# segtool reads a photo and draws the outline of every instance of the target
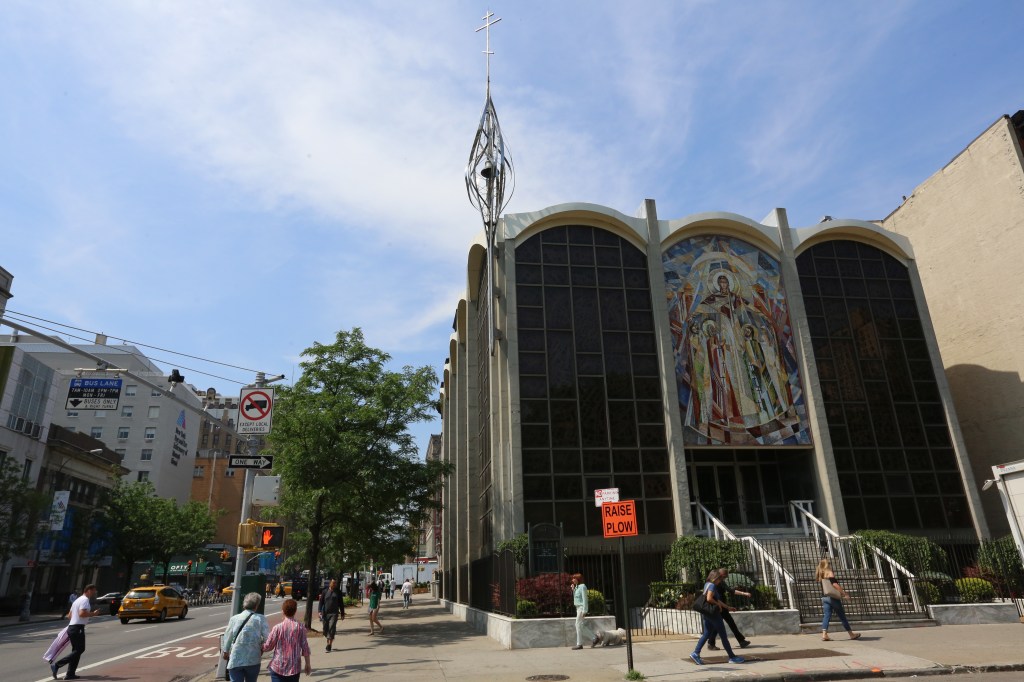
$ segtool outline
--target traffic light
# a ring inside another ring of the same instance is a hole
[[[250,522],[238,524],[237,541],[237,545],[244,548],[255,547],[259,547],[259,539],[257,534],[259,529],[257,524]]]
[[[229,557],[229,552],[226,550],[222,550],[220,554],[220,557],[222,561],[226,561]]]
[[[274,554],[275,560],[279,560],[281,555],[280,549],[274,552]]]
[[[190,574],[192,572],[193,562],[190,558],[187,563],[187,569],[186,574]]]
[[[257,542],[255,546],[265,549],[280,549],[283,545],[285,527],[277,524],[258,524],[259,528]]]

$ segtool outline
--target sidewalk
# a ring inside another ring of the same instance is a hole
[[[0,628],[10,626],[21,625],[62,620],[65,613],[56,612],[47,614],[33,613],[28,624],[20,621],[18,615],[0,617]]]
[[[844,632],[833,632],[833,642],[821,642],[819,634],[752,637],[752,645],[741,652],[749,661],[741,665],[727,664],[724,652],[704,651],[705,666],[697,667],[688,658],[696,638],[638,641],[633,642],[634,669],[657,682],[719,680],[740,676],[769,680],[829,680],[1024,669],[1024,624],[1007,625],[966,625],[865,631],[858,641],[849,641]],[[383,600],[380,615],[385,634],[370,636],[365,608],[351,607],[334,643],[334,652],[324,653],[325,641],[318,633],[310,639],[315,680],[450,681],[522,682],[528,678],[600,682],[622,681],[628,671],[626,647],[537,649],[509,651],[446,612],[437,600],[418,594],[410,610],[403,610],[401,599]],[[192,682],[215,682],[213,670]],[[264,659],[261,680],[268,677],[269,653]],[[273,600],[268,607],[280,608],[280,600]]]

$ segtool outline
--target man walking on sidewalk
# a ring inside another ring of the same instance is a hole
[[[330,652],[336,633],[337,624],[339,619],[344,620],[345,616],[343,595],[338,588],[337,580],[332,579],[321,595],[319,601],[319,616],[323,626],[323,633],[326,639],[326,645],[325,652]]]
[[[56,679],[60,668],[67,665],[68,671],[64,679],[67,680],[80,679],[76,672],[81,657],[85,650],[85,626],[91,617],[100,614],[100,609],[91,609],[91,602],[96,596],[97,590],[95,584],[89,584],[84,588],[83,593],[72,605],[70,623],[67,629],[70,642],[72,646],[72,652],[60,660],[50,663],[50,667],[53,678]]]
[[[403,598],[403,609],[408,609],[411,603],[412,592],[413,586],[410,578],[406,578],[402,586],[401,590]]]

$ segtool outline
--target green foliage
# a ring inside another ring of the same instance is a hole
[[[940,589],[934,583],[927,581],[917,581],[916,586],[918,596],[923,605],[937,604],[942,602],[942,594]]]
[[[433,419],[437,378],[431,367],[388,369],[389,355],[365,344],[361,330],[339,331],[331,345],[317,343],[303,351],[302,374],[294,386],[277,389],[274,429],[269,438],[269,454],[275,455],[275,473],[282,476],[281,506],[265,512],[284,519],[292,530],[287,541],[286,554],[297,559],[292,565],[296,571],[305,567],[315,574],[325,561],[334,566],[359,566],[367,556],[382,564],[399,562],[404,554],[417,554],[413,533],[439,504],[437,494],[452,466],[439,461],[421,462],[409,425]],[[311,626],[312,608],[306,611],[306,626]]]
[[[635,669],[632,669],[626,674],[625,679],[630,680],[642,680],[646,679],[644,675],[640,672]]]
[[[955,581],[956,587],[963,603],[976,603],[991,602],[995,596],[995,591],[993,586],[989,581],[979,578],[962,578]]]
[[[167,499],[152,497],[149,502],[152,506],[158,527],[155,532],[153,555],[154,560],[163,566],[163,574],[167,580],[170,562],[175,555],[190,555],[214,538],[216,530],[216,521],[206,505],[194,500],[180,507],[174,499]]]
[[[358,599],[346,595],[343,599],[345,607],[348,608],[354,607],[359,605]]]
[[[746,551],[741,542],[694,536],[682,536],[675,541],[665,561],[665,576],[669,581],[681,578],[691,582],[703,581],[711,570],[723,567],[732,569],[746,559]]]
[[[781,608],[781,603],[775,590],[772,586],[766,585],[755,585],[752,590],[751,604],[754,610],[775,610]]]
[[[593,589],[588,589],[588,615],[598,616],[606,614],[606,605],[604,596],[599,590]]]
[[[527,533],[521,533],[513,538],[499,543],[496,548],[498,552],[503,552],[510,549],[513,553],[516,564],[525,566],[528,556],[528,544],[529,542]]]
[[[927,538],[902,534],[883,530],[860,530],[855,533],[858,542],[866,542],[878,548],[910,571],[916,575],[928,570],[938,570],[945,566],[947,557],[943,549]]]
[[[1021,557],[1012,536],[1008,535],[1000,539],[982,542],[978,555],[978,566],[984,576],[1021,576],[1024,572]]]
[[[168,530],[163,524],[166,519],[161,515],[166,512],[165,500],[156,497],[152,484],[147,481],[128,483],[120,478],[107,493],[99,511],[99,526],[112,556],[116,558],[124,568],[123,588],[126,592],[130,584],[133,566],[136,561],[150,559],[160,551],[160,537]]]
[[[649,584],[649,591],[650,595],[647,606],[657,608],[668,608],[681,609],[688,608],[704,584],[654,581]]]
[[[517,599],[516,604],[516,612],[517,618],[523,619],[530,618],[536,618],[539,614],[539,610],[536,603],[532,601],[524,599]]]
[[[48,503],[47,499],[22,480],[22,465],[9,455],[0,462],[0,566],[5,565],[8,560],[17,555],[24,555],[35,545],[37,521],[44,512]]]

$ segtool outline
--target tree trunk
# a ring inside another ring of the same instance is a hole
[[[309,570],[309,576],[307,584],[307,605],[304,622],[307,629],[312,629],[312,617],[315,601],[314,589],[319,595],[319,590],[316,590],[317,568],[319,558],[323,520],[324,493],[322,491],[317,499],[314,518],[310,528],[311,537],[308,556]]]

